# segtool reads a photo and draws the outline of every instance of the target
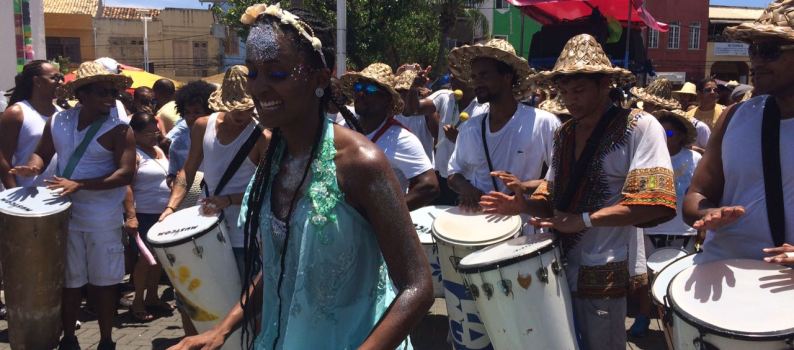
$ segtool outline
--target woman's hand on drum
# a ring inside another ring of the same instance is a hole
[[[524,211],[525,203],[519,195],[507,195],[503,193],[494,191],[482,196],[479,203],[482,208],[484,213],[506,215],[518,215]]]
[[[785,242],[782,246],[773,248],[766,248],[762,251],[767,254],[773,254],[775,255],[764,258],[765,262],[787,265],[794,265],[794,246]]]
[[[158,222],[162,222],[165,218],[176,212],[176,210],[172,207],[169,206],[162,212],[158,220]]]
[[[53,179],[43,180],[47,184],[47,188],[53,190],[60,191],[60,196],[66,196],[70,194],[74,193],[78,191],[82,188],[82,184],[65,178],[54,176]]]
[[[225,338],[222,332],[212,329],[208,331],[195,336],[186,337],[177,344],[167,349],[169,350],[210,350],[219,349],[224,344]]]
[[[734,206],[730,207],[723,207],[711,209],[699,220],[695,221],[693,228],[700,230],[715,230],[734,222],[745,213],[745,209],[741,206]]]
[[[578,233],[585,230],[586,227],[581,214],[573,214],[557,211],[556,210],[553,218],[542,218],[534,217],[530,219],[530,223],[536,227],[552,228],[562,233],[570,233],[568,234]]]
[[[214,215],[220,213],[224,209],[232,205],[231,197],[225,195],[223,196],[213,196],[208,198],[204,198],[199,201],[201,205],[201,212],[205,215]]]
[[[41,168],[34,166],[17,166],[9,170],[9,174],[14,175],[28,177],[39,175],[41,172]]]

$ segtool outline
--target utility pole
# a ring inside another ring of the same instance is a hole
[[[144,43],[143,47],[144,53],[144,70],[150,73],[149,64],[149,58],[148,35],[148,24],[152,19],[149,10],[145,10],[141,9],[142,10],[138,10],[141,15],[141,19],[143,23],[144,31]]]
[[[336,61],[336,76],[341,77],[346,71],[346,36],[347,32],[346,9],[346,0],[337,0],[337,24]]]

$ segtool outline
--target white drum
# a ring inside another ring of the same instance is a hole
[[[551,234],[544,233],[527,236],[522,236],[491,246],[470,254],[460,261],[459,269],[474,299],[479,313],[495,349],[499,350],[522,349],[552,349],[567,350],[578,349],[574,327],[572,304],[569,289],[562,264],[560,248]]]
[[[199,332],[204,332],[222,321],[234,304],[239,303],[241,291],[241,283],[229,237],[220,230],[218,216],[204,216],[199,211],[200,206],[194,206],[174,213],[161,222],[155,224],[149,231],[147,237],[164,269],[171,280],[185,311]],[[241,335],[238,329],[226,341],[222,349],[241,349]]]
[[[794,269],[757,260],[729,259],[696,265],[681,272],[674,278],[668,289],[668,296],[673,312],[673,336],[675,349],[719,349],[723,350],[740,349],[769,350],[794,349]]]
[[[647,265],[649,276],[654,276],[665,267],[675,261],[689,254],[687,251],[681,248],[671,247],[663,247],[655,250],[647,259]]]
[[[465,256],[486,246],[504,241],[514,237],[521,232],[521,220],[519,216],[506,216],[464,212],[458,207],[453,207],[440,214],[433,223],[433,235],[438,245],[450,331],[453,339],[454,348],[459,350],[480,349],[493,349],[487,333],[478,313],[473,299],[464,285],[463,277],[457,270],[458,264]]]
[[[439,214],[451,208],[450,206],[428,206],[413,211],[410,213],[413,224],[419,239],[424,249],[428,259],[432,276],[434,298],[444,298],[444,293],[440,261],[438,255],[438,248],[432,235],[432,223]]]
[[[655,277],[651,287],[651,295],[653,300],[657,305],[664,306],[666,305],[665,298],[667,294],[667,288],[675,276],[682,271],[694,265],[696,254],[691,254],[676,260],[660,270]]]

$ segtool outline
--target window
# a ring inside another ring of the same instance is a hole
[[[80,38],[60,37],[45,37],[46,46],[47,60],[54,60],[59,56],[68,58],[70,62],[79,64],[82,61],[80,49]]]
[[[648,33],[648,47],[651,48],[658,48],[659,46],[659,31],[652,29],[650,29]]]
[[[234,30],[226,26],[226,34],[224,42],[224,54],[227,55],[235,56],[239,55],[240,40],[238,36]]]
[[[689,37],[689,41],[688,48],[691,50],[696,50],[700,49],[700,35],[701,27],[700,22],[692,22],[690,25]]]
[[[109,57],[124,57],[126,63],[140,67],[143,67],[144,60],[143,39],[140,37],[110,37],[108,41],[109,47]]]
[[[507,8],[508,6],[505,0],[495,0],[495,7],[496,9],[500,9]]]
[[[208,70],[207,71],[208,59],[208,45],[206,41],[193,41],[193,60],[195,68],[195,75],[200,76],[207,76]]]
[[[679,22],[670,22],[668,29],[668,49],[680,49],[680,26]]]

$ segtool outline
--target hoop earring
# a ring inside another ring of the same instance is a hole
[[[315,93],[316,97],[321,98],[324,96],[324,89],[319,87],[315,90]]]

